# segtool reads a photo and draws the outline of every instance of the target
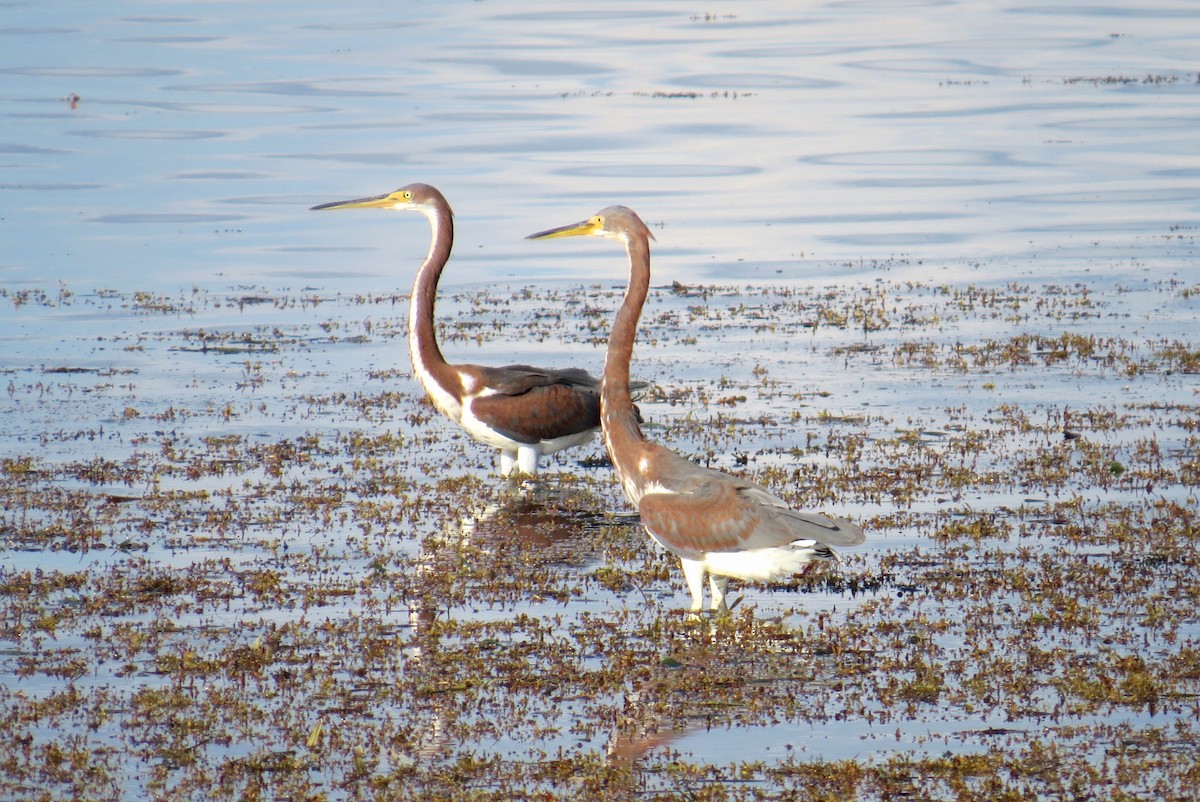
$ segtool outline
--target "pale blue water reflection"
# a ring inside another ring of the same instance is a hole
[[[174,3],[160,16],[155,5],[69,6],[10,3],[0,28],[0,113],[7,122],[0,143],[5,250],[0,257],[0,282],[27,287],[62,281],[74,286],[154,289],[298,280],[355,266],[343,281],[322,281],[327,290],[404,286],[402,274],[422,250],[408,230],[371,218],[316,223],[302,212],[318,200],[379,192],[416,179],[441,185],[459,213],[460,246],[450,281],[578,275],[620,276],[620,265],[588,248],[548,255],[519,240],[565,204],[581,215],[607,202],[628,202],[663,227],[656,269],[662,279],[827,275],[838,261],[908,255],[954,267],[985,257],[1027,262],[1050,253],[1074,270],[1134,246],[1156,270],[1179,269],[1194,252],[1169,236],[1200,215],[1196,138],[1200,117],[1194,50],[1200,22],[1186,7],[1163,2],[1136,12],[1085,3],[1050,6],[950,3],[749,3],[708,15],[678,1],[635,10],[615,3],[566,14],[557,4],[456,2],[426,6],[284,3],[267,9],[223,3]],[[323,249],[368,247],[366,260]]]

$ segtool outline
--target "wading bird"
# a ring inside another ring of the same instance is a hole
[[[604,439],[627,498],[637,508],[649,536],[679,557],[692,599],[692,612],[702,609],[704,576],[709,575],[712,611],[726,610],[725,596],[728,578],[770,582],[795,574],[815,559],[837,559],[830,546],[853,546],[865,540],[861,527],[848,521],[791,509],[786,502],[754,483],[694,463],[643,436],[630,396],[630,364],[640,315],[649,290],[651,231],[631,209],[612,205],[585,221],[529,235],[528,240],[576,236],[600,236],[624,243],[629,260],[630,280],[610,335],[601,389],[601,415]]]
[[[445,197],[434,187],[418,183],[378,196],[320,204],[311,210],[376,208],[418,212],[426,217],[433,229],[429,250],[416,275],[410,302],[408,327],[409,347],[414,372],[437,409],[481,443],[500,449],[499,470],[503,477],[519,472],[536,476],[540,457],[590,442],[599,425],[599,380],[581,369],[545,369],[522,365],[499,367],[446,363],[435,337],[434,310],[438,282],[453,246],[453,213]]]

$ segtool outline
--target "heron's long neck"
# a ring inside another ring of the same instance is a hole
[[[601,411],[605,441],[612,459],[622,479],[635,473],[637,447],[645,441],[639,426],[630,393],[630,366],[640,314],[647,298],[650,274],[650,257],[648,240],[644,237],[630,237],[626,244],[630,263],[630,279],[623,302],[617,314],[610,337],[603,376],[601,396]]]
[[[408,326],[410,355],[419,380],[428,388],[428,383],[432,378],[449,391],[451,379],[446,362],[437,343],[434,324],[434,310],[438,281],[450,255],[453,242],[453,217],[449,205],[439,205],[426,215],[431,225],[432,235],[429,251],[416,276],[411,297]]]

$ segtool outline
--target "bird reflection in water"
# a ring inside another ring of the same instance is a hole
[[[434,624],[452,619],[457,609],[466,609],[477,591],[484,597],[517,603],[550,599],[557,604],[573,597],[562,588],[573,583],[570,577],[598,561],[597,530],[615,524],[613,517],[593,511],[598,507],[594,498],[581,499],[549,483],[539,482],[528,491],[481,502],[476,510],[446,524],[441,534],[425,541],[426,547],[416,560],[409,606],[409,623],[412,635],[406,650],[411,670],[438,671],[439,628]],[[445,694],[446,702],[436,702],[414,758],[427,761],[449,757],[453,745],[447,730],[464,713],[451,702],[455,694]],[[465,553],[478,561],[491,562],[487,588],[472,588],[456,569]],[[443,587],[443,592],[421,593],[432,587]],[[520,564],[505,570],[511,559]]]
[[[428,672],[427,685],[441,690],[423,696],[429,721],[408,753],[409,759],[430,762],[453,760],[465,733],[475,727],[476,707],[463,704],[458,684],[470,685],[470,677],[457,673],[446,674],[447,659],[457,659],[464,644],[447,639],[443,653],[442,624],[461,614],[464,619],[492,616],[492,612],[477,610],[480,598],[469,591],[457,597],[468,580],[453,575],[455,561],[465,554],[497,555],[494,566],[499,571],[510,558],[521,563],[512,573],[519,585],[517,604],[529,603],[537,594],[529,589],[540,581],[531,577],[544,566],[560,588],[591,572],[604,559],[598,534],[604,527],[630,525],[632,518],[594,512],[599,506],[595,499],[574,498],[548,489],[542,483],[536,493],[484,501],[478,513],[447,524],[441,537],[427,541],[428,549],[422,554],[413,588],[436,585],[439,575],[452,577],[454,593],[411,598],[410,619],[413,635],[407,648],[410,670]],[[625,684],[624,691],[609,700],[596,700],[610,712],[582,722],[584,730],[596,727],[609,733],[602,746],[606,763],[620,772],[612,778],[615,784],[630,783],[630,794],[646,779],[639,767],[676,741],[714,725],[714,698],[702,689],[712,686],[712,677],[734,662],[745,669],[721,674],[720,688],[726,693],[765,680],[778,681],[777,673],[793,677],[797,659],[809,659],[787,630],[768,620],[733,626],[729,620],[709,619],[700,623],[681,624],[659,657],[649,659],[652,670]],[[745,659],[746,639],[753,637],[756,662]],[[501,619],[510,616],[503,608],[494,614]],[[764,643],[767,650],[779,658],[763,657]],[[505,596],[512,589],[505,587],[495,593]],[[728,700],[716,709],[729,710]]]
[[[581,569],[596,560],[596,533],[599,527],[612,525],[613,521],[604,515],[581,509],[562,506],[537,495],[543,485],[533,486],[534,495],[524,495],[498,503],[492,502],[448,525],[444,534],[434,540],[435,548],[421,555],[416,565],[417,579],[412,586],[419,588],[425,586],[431,574],[449,569],[445,559],[457,549],[482,549],[495,555],[497,564],[502,565],[506,555],[534,554],[537,568],[558,568]],[[426,595],[410,599],[410,624],[418,632],[426,631],[436,616],[438,607]],[[500,583],[506,580],[517,582],[519,577],[499,577],[488,593],[502,593],[504,589]],[[522,564],[523,571],[530,570],[529,561]]]
[[[416,567],[417,579],[411,584],[417,588],[423,587],[431,574],[449,569],[446,559],[455,559],[457,549],[481,550],[494,557],[499,569],[508,556],[532,555],[534,560],[523,560],[520,567],[582,569],[598,559],[596,534],[601,528],[619,523],[628,517],[596,512],[595,500],[574,498],[570,492],[544,482],[526,484],[523,494],[508,494],[482,503],[457,519],[448,521],[440,535],[427,541],[428,548],[418,558]],[[435,614],[428,604],[417,598],[412,600],[413,617],[412,626],[420,628]],[[503,592],[503,587],[497,585],[484,592]]]

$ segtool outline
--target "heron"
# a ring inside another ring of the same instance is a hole
[[[696,464],[664,446],[646,439],[634,412],[630,394],[630,365],[640,316],[647,297],[650,278],[650,243],[654,235],[633,210],[623,206],[610,206],[584,221],[532,234],[526,239],[546,239],[575,236],[598,236],[624,243],[629,261],[629,282],[611,331],[603,372],[600,403],[603,438],[628,501],[637,508],[647,534],[679,558],[691,598],[691,612],[702,611],[705,576],[709,579],[712,612],[725,612],[728,579],[771,582],[800,573],[816,559],[838,559],[831,546],[855,546],[865,540],[862,528],[851,521],[794,509],[766,488],[742,478]]]
[[[416,182],[384,195],[319,204],[311,210],[359,209],[374,208],[418,212],[431,223],[431,241],[427,255],[417,271],[410,300],[408,327],[409,351],[415,375],[438,411],[481,443],[499,449],[498,471],[504,478],[520,473],[536,477],[541,457],[590,442],[600,426],[599,380],[581,368],[556,369],[517,365],[499,367],[447,363],[435,336],[434,313],[438,282],[451,254],[453,242],[453,212],[443,194],[433,186]]]

